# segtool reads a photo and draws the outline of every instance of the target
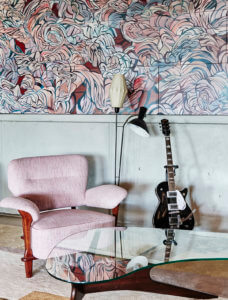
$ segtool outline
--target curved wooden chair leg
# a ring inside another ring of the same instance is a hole
[[[31,260],[29,261],[24,261],[25,265],[25,268],[26,278],[30,278],[32,277],[32,273],[33,261]],[[23,257],[22,260],[23,262]]]
[[[33,255],[31,247],[31,236],[30,229],[32,221],[33,221],[31,216],[29,213],[22,211],[19,210],[19,214],[20,213],[22,217],[23,231],[23,236],[25,247],[24,257],[21,259],[25,264],[25,268],[26,278],[28,278],[32,277],[32,268],[33,260],[36,259]]]
[[[115,226],[117,226],[118,216],[119,209],[119,205],[116,206],[116,207],[112,209],[112,215],[115,216]]]

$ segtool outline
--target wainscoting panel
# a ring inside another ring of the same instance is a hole
[[[9,194],[7,187],[7,165],[11,159],[30,156],[78,153],[86,155],[89,160],[89,187],[105,183],[114,183],[114,175],[115,115],[52,116],[44,115],[35,116],[15,115],[1,115],[0,130],[1,137],[0,158],[0,174],[1,186],[0,193],[1,199]],[[188,187],[187,203],[195,210],[196,228],[205,230],[218,231],[228,231],[228,158],[227,154],[228,144],[228,122],[227,117],[217,116],[211,117],[169,116],[171,131],[171,139],[174,163],[179,165],[175,177],[177,186],[181,188]],[[129,194],[126,200],[122,203],[120,208],[119,225],[140,226],[152,226],[152,218],[158,203],[155,193],[156,186],[165,179],[165,172],[164,165],[166,164],[165,141],[159,126],[159,122],[164,116],[149,116],[145,118],[151,134],[149,138],[139,137],[126,126],[124,138],[120,185],[128,189]],[[118,160],[123,123],[128,116],[118,115]],[[1,208],[1,212],[10,212]]]

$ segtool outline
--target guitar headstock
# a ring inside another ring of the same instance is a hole
[[[169,121],[166,119],[162,119],[161,122],[162,132],[165,136],[169,136],[170,134],[170,130]]]

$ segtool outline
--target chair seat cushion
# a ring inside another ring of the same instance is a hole
[[[115,226],[115,217],[107,214],[88,210],[70,209],[65,210],[58,210],[46,212],[41,213],[39,220],[33,223],[31,229],[31,242],[33,254],[36,257],[42,259],[46,259],[53,248],[62,240],[68,236],[73,234],[91,229],[105,227],[111,227]]]

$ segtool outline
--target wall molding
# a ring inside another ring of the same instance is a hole
[[[53,122],[60,123],[58,122],[75,123],[115,123],[116,116],[114,115],[35,115],[37,114],[31,115],[26,115],[4,114],[0,114],[0,122]],[[147,115],[145,119],[147,123],[155,124],[160,122],[162,118],[167,118],[171,123],[178,124],[216,124],[220,125],[224,124],[224,125],[228,124],[228,116],[196,116],[188,115],[190,116],[184,115],[185,116],[179,115]],[[130,115],[118,115],[117,119],[118,127],[122,125]]]

